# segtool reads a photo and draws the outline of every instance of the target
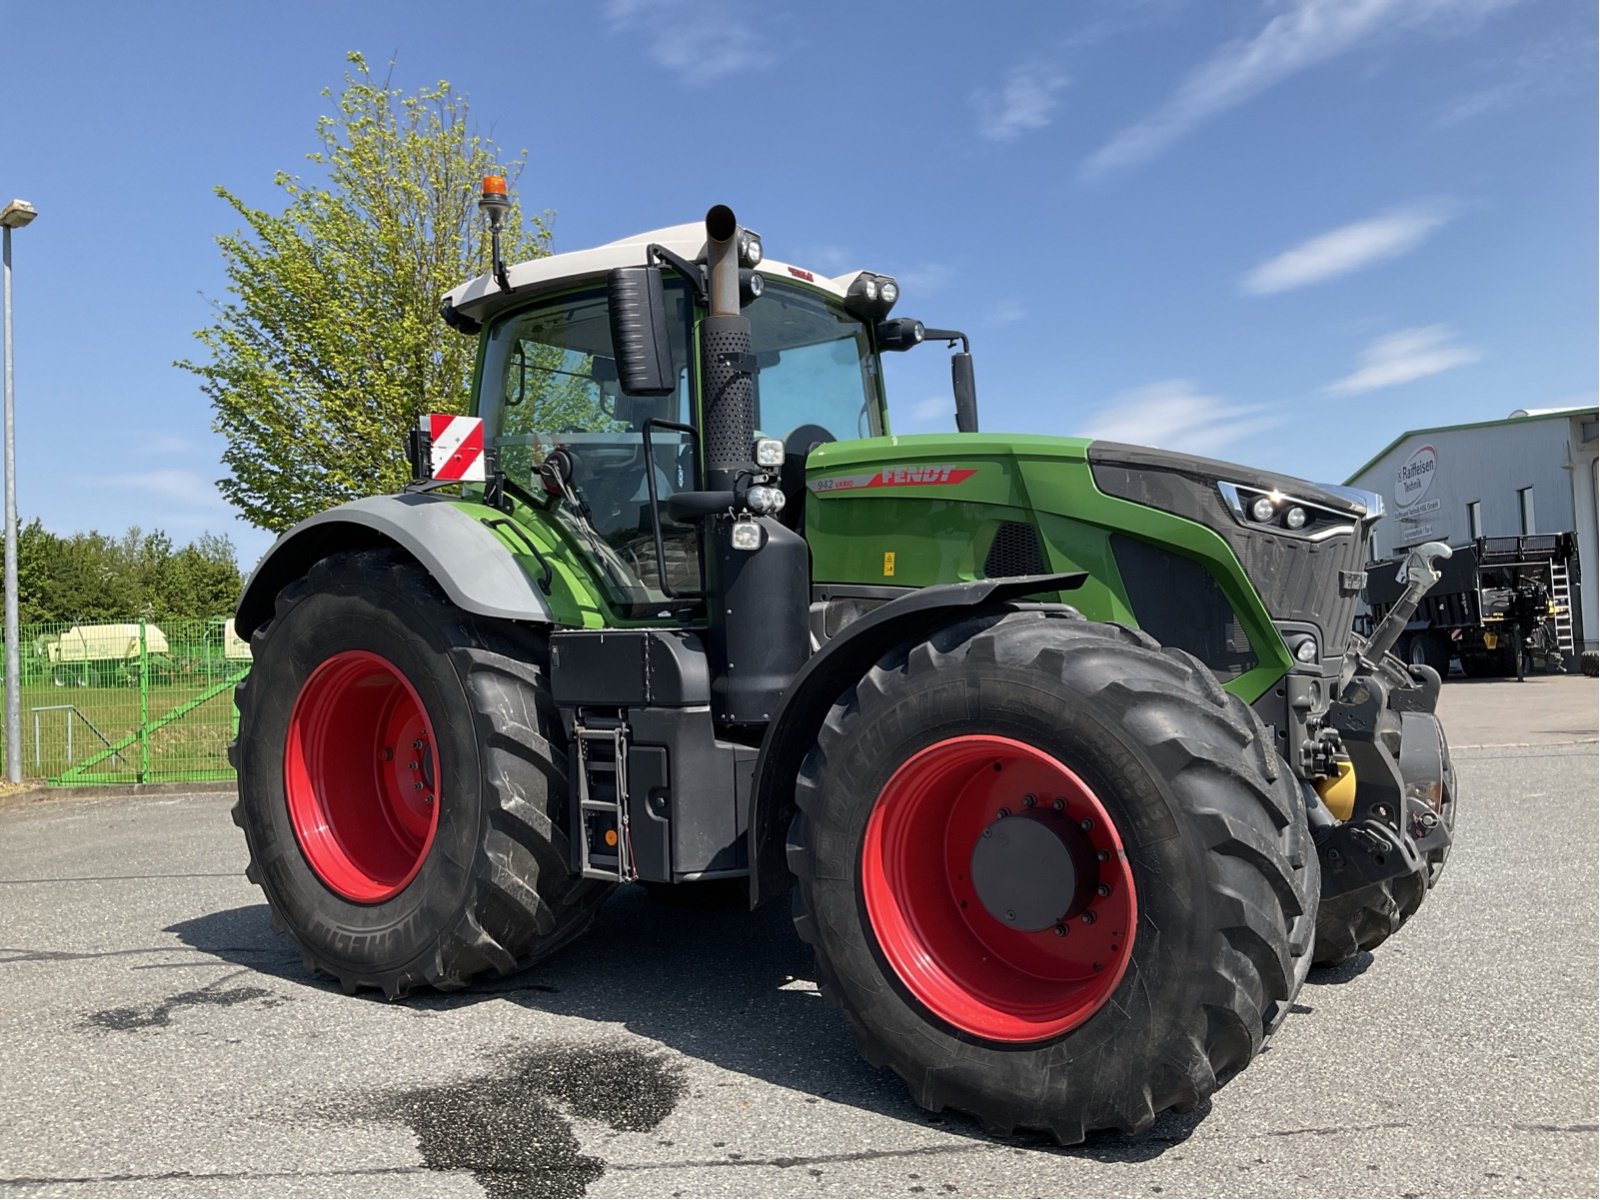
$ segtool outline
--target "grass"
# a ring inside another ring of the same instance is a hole
[[[57,686],[48,679],[27,679],[22,688],[23,775],[28,778],[53,778],[140,729],[140,695],[136,678],[126,683],[117,683],[113,672],[86,686]],[[170,724],[151,730],[148,737],[149,772],[146,782],[231,776],[225,750],[233,732],[232,688],[226,689]],[[148,694],[148,717],[152,723],[228,676],[224,670],[188,681],[151,684]],[[142,750],[136,741],[113,759],[106,759],[88,770],[93,781],[138,781]],[[72,736],[68,747],[69,719]]]

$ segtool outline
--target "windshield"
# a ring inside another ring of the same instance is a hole
[[[752,346],[758,365],[755,392],[755,425],[759,435],[787,440],[798,430],[807,431],[807,445],[830,438],[840,440],[877,436],[880,432],[876,359],[872,354],[866,326],[861,321],[813,293],[775,283],[743,311],[752,325]]]
[[[669,339],[677,387],[668,397],[637,397],[622,393],[612,345],[606,291],[594,287],[544,299],[503,319],[490,329],[476,408],[501,471],[528,494],[542,495],[538,467],[557,445],[571,457],[573,494],[552,509],[556,518],[596,562],[612,600],[626,616],[667,616],[663,603],[698,592],[702,576],[698,529],[659,513],[661,538],[658,543],[650,503],[651,484],[660,501],[697,484],[693,438],[682,432],[651,425],[649,421],[692,423],[690,353],[692,300],[681,280],[666,282]],[[761,436],[785,439],[793,453],[803,454],[818,442],[873,436],[881,431],[875,363],[866,325],[826,299],[801,289],[774,285],[744,310],[751,323],[755,364],[755,427]]]

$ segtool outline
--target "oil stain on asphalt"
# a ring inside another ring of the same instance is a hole
[[[605,1171],[604,1161],[582,1152],[568,1115],[602,1122],[617,1131],[642,1132],[656,1128],[675,1109],[686,1088],[681,1068],[660,1056],[623,1046],[542,1047],[511,1055],[494,1071],[452,1083],[402,1091],[378,1097],[365,1115],[406,1123],[415,1134],[425,1166],[439,1172],[470,1172],[490,1197],[542,1196],[579,1198]]]
[[[86,1019],[88,1024],[109,1030],[121,1031],[170,1026],[173,1012],[178,1009],[193,1006],[232,1006],[258,1000],[265,1006],[274,1006],[282,1001],[264,988],[247,986],[223,990],[202,989],[176,994],[154,1005],[142,1008],[128,1007],[108,1009],[90,1014]]]

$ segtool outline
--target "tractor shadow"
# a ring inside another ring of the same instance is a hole
[[[811,952],[795,935],[786,902],[778,901],[752,914],[740,904],[683,904],[654,899],[643,887],[619,887],[588,934],[549,960],[525,972],[451,993],[423,992],[398,1002],[417,1012],[452,1012],[499,999],[542,1013],[624,1025],[628,1031],[686,1055],[803,1094],[806,1103],[840,1103],[973,1140],[1108,1163],[1148,1162],[1188,1139],[1211,1110],[1209,1101],[1188,1114],[1165,1114],[1144,1136],[1096,1135],[1082,1145],[1062,1148],[1042,1136],[989,1137],[973,1120],[959,1114],[930,1115],[913,1104],[898,1076],[870,1067],[857,1053],[842,1016],[823,1002],[813,983]],[[337,992],[332,980],[307,973],[287,939],[271,932],[265,904],[220,911],[181,922],[166,930],[194,949],[277,979],[289,987]],[[363,992],[351,1002],[386,1003],[375,992]]]

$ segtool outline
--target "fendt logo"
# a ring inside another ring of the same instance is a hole
[[[1423,499],[1432,483],[1437,470],[1437,454],[1433,445],[1425,445],[1418,448],[1397,470],[1393,493],[1396,506],[1405,510]]]
[[[945,485],[959,485],[978,473],[976,468],[961,468],[948,465],[906,466],[886,467],[872,475],[839,476],[814,481],[808,486],[818,494],[840,491],[888,487]]]

